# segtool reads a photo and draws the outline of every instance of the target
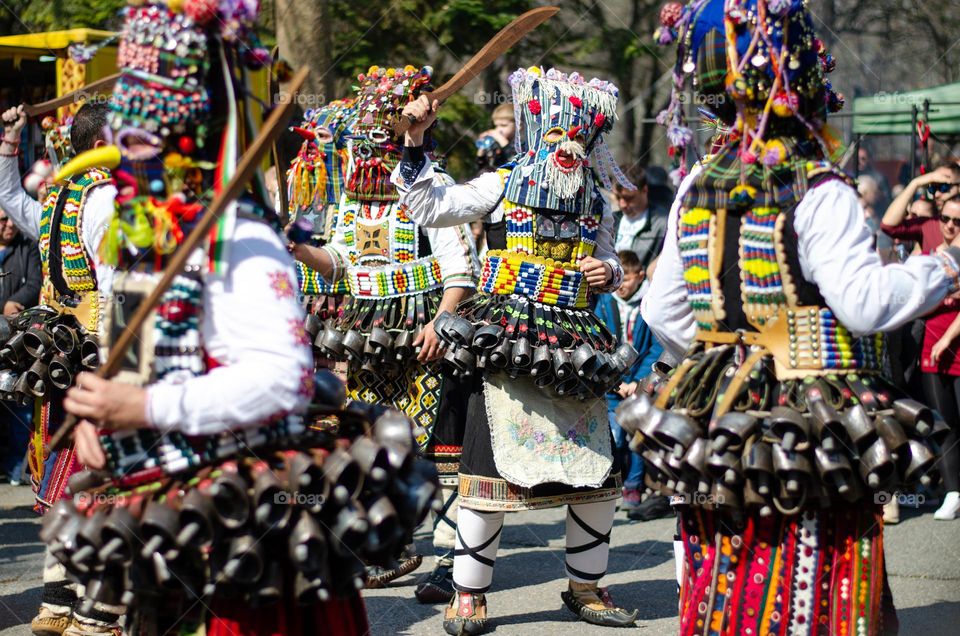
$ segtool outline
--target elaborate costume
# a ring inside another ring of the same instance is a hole
[[[655,396],[637,395],[618,410],[620,425],[633,432],[646,460],[648,486],[673,497],[678,509],[683,560],[679,633],[740,635],[765,633],[878,634],[882,628],[881,596],[886,587],[879,494],[931,481],[939,425],[925,407],[904,397],[882,378],[883,332],[924,313],[957,288],[957,248],[942,256],[911,258],[906,264],[884,267],[875,252],[853,187],[828,161],[835,149],[826,121],[827,112],[840,104],[824,77],[833,65],[816,38],[804,3],[707,0],[663,9],[661,40],[680,39],[676,90],[683,90],[684,76],[695,71],[698,100],[713,107],[727,133],[715,155],[704,160],[681,185],[669,221],[668,237],[643,307],[643,316],[669,352],[681,359],[669,376],[655,380]],[[675,144],[689,139],[678,94],[663,117]]]
[[[393,405],[408,414],[418,427],[417,440],[423,456],[434,462],[440,472],[444,502],[435,519],[433,534],[438,566],[431,577],[417,589],[417,598],[425,602],[446,601],[453,592],[449,580],[457,512],[457,476],[465,419],[465,399],[456,378],[442,375],[437,365],[417,362],[421,332],[431,324],[446,294],[457,293],[455,300],[474,287],[478,268],[470,234],[466,228],[422,229],[412,218],[389,179],[390,171],[400,160],[400,146],[391,127],[401,108],[429,85],[432,69],[373,67],[360,77],[348,146],[349,161],[334,234],[323,248],[333,263],[330,284],[346,282],[350,293],[337,318],[328,322],[320,339],[323,350],[334,359],[349,359],[348,394],[351,400],[367,403]],[[391,573],[370,582],[379,584],[400,573]],[[450,183],[449,177],[438,177],[439,183]]]
[[[294,265],[276,231],[263,220],[273,216],[259,175],[249,192],[231,204],[150,313],[112,381],[99,380],[101,401],[121,382],[136,386],[119,389],[140,400],[133,422],[82,413],[87,382],[71,390],[70,412],[118,430],[102,430],[99,439],[109,477],[87,472],[70,481],[74,499],[61,501],[47,518],[42,537],[73,578],[83,584],[89,599],[81,609],[130,604],[125,632],[136,635],[182,633],[274,635],[278,633],[363,634],[369,630],[358,590],[362,585],[363,559],[389,568],[429,508],[438,487],[432,465],[414,462],[412,424],[406,417],[372,408],[344,411],[345,389],[329,372],[316,377],[296,293]],[[109,152],[119,158],[115,176],[122,186],[118,210],[110,219],[100,249],[101,259],[117,267],[102,338],[107,354],[158,281],[184,239],[202,219],[215,192],[222,192],[238,169],[242,139],[254,139],[252,92],[241,78],[270,58],[254,37],[255,3],[199,2],[130,5],[126,10],[118,60],[122,71],[111,104]],[[328,426],[312,426],[322,416]]]
[[[448,347],[446,359],[457,373],[475,375],[460,473],[461,508],[453,578],[458,594],[447,611],[444,624],[450,634],[483,630],[486,613],[483,593],[490,587],[504,511],[568,505],[566,571],[572,582],[562,598],[571,610],[593,623],[616,625],[632,623],[637,616],[601,602],[596,586],[606,569],[611,525],[621,482],[613,468],[610,434],[603,394],[636,359],[630,346],[617,349],[614,338],[588,309],[589,287],[582,265],[602,265],[607,283],[598,291],[616,289],[622,276],[611,236],[612,216],[598,188],[598,179],[608,183],[607,170],[617,171],[601,138],[616,118],[617,89],[608,83],[533,67],[510,75],[519,130],[516,162],[460,186],[436,184],[433,165],[426,161],[421,147],[405,147],[405,159],[392,176],[412,217],[427,227],[448,226],[484,218],[490,250],[483,263],[477,296],[461,303],[457,318],[448,314],[437,319],[437,333]]]
[[[62,396],[80,370],[98,367],[97,333],[102,317],[102,294],[109,292],[113,269],[100,261],[97,250],[108,220],[113,213],[117,190],[109,172],[94,163],[50,187],[42,204],[28,196],[20,186],[16,157],[0,157],[0,204],[24,235],[39,243],[43,280],[39,305],[11,319],[3,318],[3,344],[0,350],[0,391],[6,399],[35,403],[34,432],[29,444],[28,461],[36,498],[35,510],[42,514],[63,497],[69,477],[81,469],[72,446],[49,453],[46,448],[51,434],[63,423]],[[41,612],[33,621],[33,629],[58,634],[69,628],[77,599],[76,589],[65,578],[62,570],[48,565],[44,568]],[[44,121],[52,159],[69,160],[71,149],[62,127]],[[102,115],[88,104],[76,115],[82,119],[102,121]],[[116,623],[116,611],[102,614],[104,624]]]
[[[335,100],[321,108],[306,112],[303,123],[293,130],[305,138],[300,150],[287,172],[287,187],[290,219],[295,223],[299,221],[308,232],[313,243],[323,245],[329,242],[337,225],[339,204],[343,190],[344,178],[349,158],[347,148],[354,112],[354,98]],[[327,360],[321,348],[324,330],[337,315],[348,291],[347,279],[343,278],[333,284],[327,283],[318,272],[296,261],[298,288],[309,311],[305,327],[313,345],[318,366],[326,366]]]

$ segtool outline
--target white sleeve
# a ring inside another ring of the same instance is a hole
[[[9,157],[0,157],[0,207],[13,221],[22,234],[36,242],[39,237],[39,222],[42,209],[42,204],[28,195],[21,185],[17,156]]]
[[[431,162],[427,160],[413,183],[409,183],[402,177],[399,164],[390,177],[400,194],[400,202],[407,206],[410,217],[418,224],[425,227],[451,227],[483,218],[492,211],[500,199],[503,189],[501,177],[495,172],[485,173],[462,185],[440,185],[435,180],[435,172]]]
[[[475,288],[480,266],[477,258],[475,243],[469,225],[461,224],[447,228],[424,228],[430,243],[433,255],[439,262],[444,289],[454,287]],[[444,173],[436,173],[435,181],[437,185],[450,185],[454,183],[451,177]]]
[[[678,358],[682,356],[693,342],[696,331],[694,317],[687,298],[687,294],[683,273],[683,267],[678,246],[678,235],[679,217],[682,199],[696,176],[701,170],[696,166],[680,185],[677,195],[670,210],[664,244],[649,288],[641,303],[641,314],[657,339],[667,352]]]
[[[794,223],[798,237],[800,265],[804,276],[817,285],[827,304],[841,322],[856,336],[894,329],[936,308],[949,291],[950,279],[944,270],[942,256],[914,256],[902,264],[883,265],[873,246],[856,191],[841,181],[835,180],[823,184],[808,192],[797,208]]]
[[[276,233],[266,225],[258,222],[239,219],[229,254],[229,269],[226,277],[208,275],[204,293],[203,337],[207,353],[221,364],[204,375],[175,384],[160,382],[148,388],[148,419],[154,427],[165,430],[177,430],[187,434],[208,434],[265,423],[272,418],[303,409],[312,397],[313,360],[303,327],[304,315],[298,301],[293,263]]]
[[[603,210],[600,227],[599,226],[593,256],[599,260],[608,263],[611,267],[611,281],[606,287],[593,290],[600,293],[613,291],[620,287],[623,277],[623,270],[618,256],[615,249],[614,224],[614,216],[608,201],[603,197]]]

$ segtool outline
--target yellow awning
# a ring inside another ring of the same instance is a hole
[[[71,44],[76,42],[85,43],[101,41],[115,35],[114,32],[85,28],[35,33],[0,37],[0,47],[11,47],[23,49],[36,49],[44,51],[54,51],[67,48]]]

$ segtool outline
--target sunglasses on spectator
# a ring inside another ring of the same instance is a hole
[[[953,217],[940,214],[940,222],[945,225],[949,224],[956,228],[960,229],[960,217]]]
[[[938,193],[945,193],[949,192],[952,188],[959,184],[955,183],[939,183],[937,184],[932,184],[928,186],[928,190],[931,194]]]

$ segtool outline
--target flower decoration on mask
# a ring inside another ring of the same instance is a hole
[[[513,91],[515,116],[520,132],[516,140],[518,155],[507,183],[505,199],[517,204],[566,212],[579,213],[585,210],[595,187],[594,178],[599,179],[606,187],[610,187],[609,173],[620,182],[632,188],[617,167],[603,139],[615,121],[618,90],[613,84],[598,79],[586,80],[577,73],[566,74],[554,69],[546,71],[539,67],[518,70],[510,75],[509,82]]]
[[[429,65],[419,69],[409,65],[401,68],[372,66],[367,72],[358,76],[359,85],[356,89],[355,121],[352,126],[350,138],[351,165],[347,185],[347,195],[361,201],[396,201],[399,196],[389,181],[389,175],[399,161],[402,150],[402,141],[395,131],[395,126],[406,104],[416,99],[422,92],[429,90],[433,71]]]

